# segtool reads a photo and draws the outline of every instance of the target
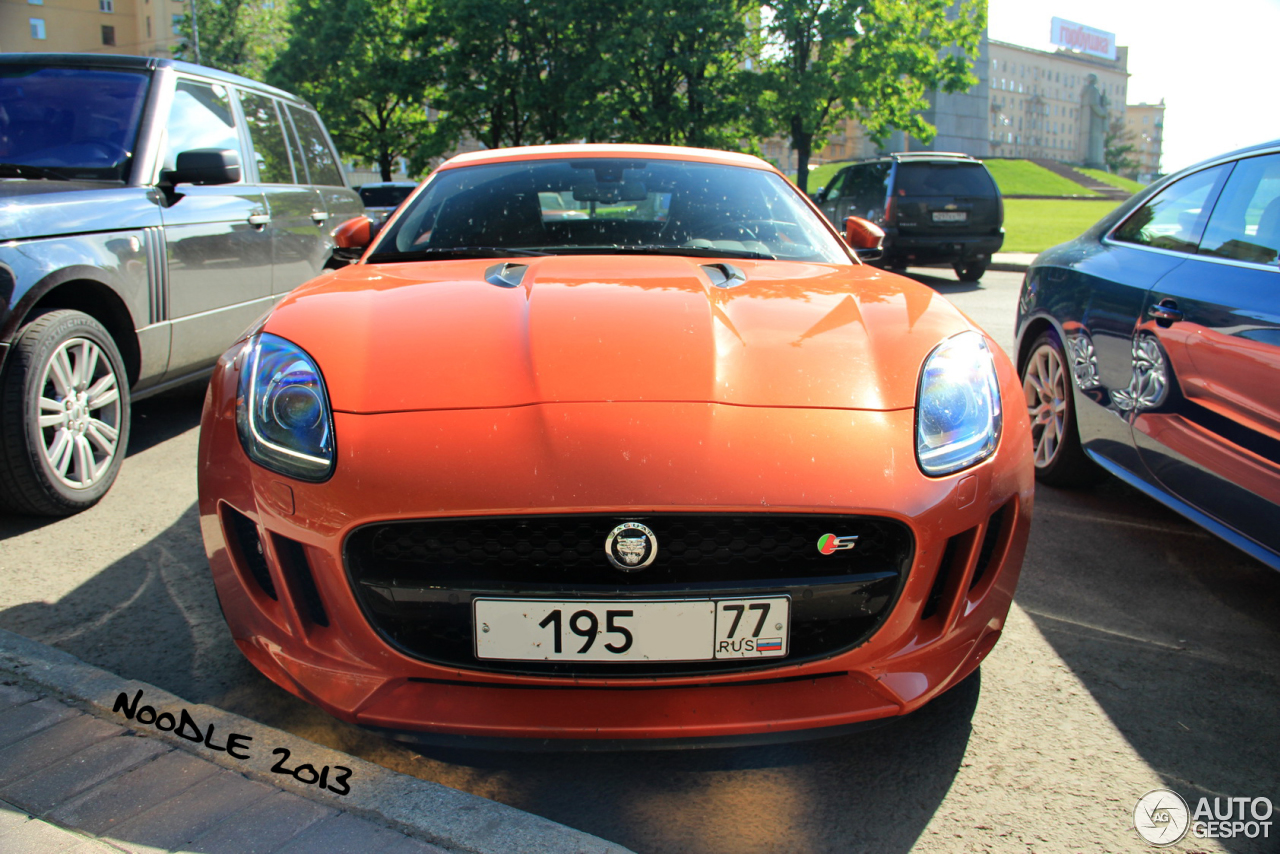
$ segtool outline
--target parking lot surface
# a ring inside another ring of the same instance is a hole
[[[911,718],[857,736],[760,748],[611,754],[491,753],[443,748],[412,750],[335,720],[273,686],[243,659],[228,635],[214,595],[197,525],[194,466],[202,388],[174,393],[136,405],[131,449],[117,485],[100,505],[69,520],[0,517],[0,627],[55,645],[112,673],[153,683],[192,702],[211,704],[392,768],[525,809],[643,852],[1040,852],[1149,850],[1131,826],[1135,802],[1151,788],[1170,786],[1194,807],[1200,797],[1266,797],[1280,805],[1280,576],[1114,479],[1087,491],[1038,488],[1030,547],[1004,637],[974,679]],[[949,271],[912,270],[913,275],[956,304],[1011,348],[1018,273],[988,272],[980,284],[958,283]],[[1172,851],[1280,852],[1279,813],[1266,840],[1187,838]]]

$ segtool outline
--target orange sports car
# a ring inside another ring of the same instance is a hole
[[[748,742],[837,732],[916,709],[974,672],[1001,634],[1023,559],[1032,502],[1033,466],[1027,408],[1014,366],[987,335],[931,289],[861,263],[874,250],[876,226],[851,219],[843,236],[775,168],[751,156],[686,148],[578,145],[499,150],[458,156],[434,171],[372,240],[367,219],[346,223],[338,238],[349,249],[369,245],[359,261],[298,288],[221,358],[207,394],[199,450],[200,515],[217,591],[236,644],[275,683],[342,719],[402,737],[500,745],[531,738],[566,747]]]

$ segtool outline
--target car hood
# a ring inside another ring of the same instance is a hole
[[[528,266],[518,287],[503,287],[484,280],[495,259],[351,266],[303,285],[282,302],[263,328],[303,347],[319,362],[334,410],[359,413],[458,408],[509,407],[556,401],[698,401],[753,406],[888,410],[914,407],[918,375],[925,356],[945,337],[974,327],[948,302],[926,286],[870,267],[770,261],[727,261],[743,272],[746,282],[730,289],[714,288],[706,268],[717,260],[667,256],[565,256],[513,259]]]
[[[64,234],[146,227],[160,224],[160,209],[153,190],[114,183],[11,179],[0,179],[0,240],[38,238]]]

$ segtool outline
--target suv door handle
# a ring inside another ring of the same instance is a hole
[[[1175,301],[1171,299],[1164,299],[1158,304],[1151,306],[1149,310],[1149,314],[1158,321],[1162,321],[1170,323],[1182,320],[1184,318],[1184,314],[1182,310],[1178,309]]]
[[[310,216],[313,221],[317,224],[322,224],[330,218],[330,213],[323,211],[313,211]]]
[[[256,213],[251,215],[247,218],[247,222],[251,225],[257,227],[261,227],[267,225],[271,219],[270,215],[265,213]]]

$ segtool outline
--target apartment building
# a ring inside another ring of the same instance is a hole
[[[1132,177],[1141,182],[1148,183],[1163,172],[1161,165],[1165,104],[1163,98],[1159,104],[1140,103],[1128,105],[1125,116],[1126,128],[1130,136],[1130,140],[1136,147],[1132,157],[1139,162]]]
[[[178,33],[178,23],[187,11],[187,4],[181,0],[0,0],[0,52],[82,52],[160,56],[169,56],[181,39]]]

